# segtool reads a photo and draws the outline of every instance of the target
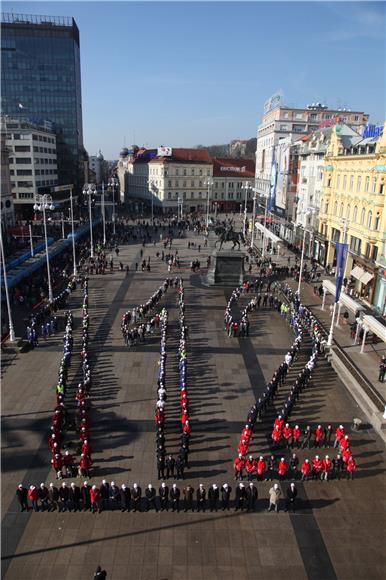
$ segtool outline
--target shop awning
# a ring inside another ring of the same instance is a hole
[[[362,279],[361,278],[365,273],[365,272],[361,267],[357,266],[351,271],[350,276],[352,276],[358,280]]]
[[[349,296],[343,292],[340,292],[339,302],[343,305],[354,314],[358,311],[362,311],[366,309],[358,302],[354,300]],[[336,288],[336,284],[329,280],[323,280],[323,286],[327,292],[331,293],[335,299]]]
[[[366,329],[370,331],[381,339],[382,341],[386,343],[386,326],[384,325],[373,316],[365,315],[362,321]]]
[[[267,228],[266,228],[261,224],[259,222],[255,222],[255,228],[263,233],[265,232],[265,236],[272,241],[272,243],[276,244],[280,244],[282,242],[281,238],[280,238],[273,233]]]
[[[362,277],[361,275],[360,281],[362,284],[366,285],[370,282],[369,281],[373,279],[374,277],[371,273],[367,272],[366,271],[363,275]]]

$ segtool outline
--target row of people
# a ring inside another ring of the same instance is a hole
[[[156,432],[156,457],[158,472],[158,477],[160,477],[160,470],[164,468],[166,451],[165,444],[165,409],[167,396],[166,381],[166,345],[168,321],[168,311],[164,307],[160,314],[160,327],[161,331],[160,350],[160,354],[158,366],[157,391],[157,398],[155,414]]]
[[[51,464],[56,471],[61,471],[63,462],[61,451],[61,446],[63,439],[64,433],[68,420],[68,416],[64,401],[64,396],[67,385],[68,371],[71,359],[73,344],[73,338],[72,334],[73,326],[73,316],[70,310],[67,314],[65,331],[63,338],[63,355],[59,366],[58,377],[56,388],[56,405],[51,420],[51,424],[48,436],[48,444],[52,453]]]
[[[244,457],[240,454],[234,461],[235,480],[241,480],[245,477],[250,481],[255,478],[259,480],[273,480],[276,476],[280,479],[296,479],[300,477],[303,481],[310,479],[315,479],[328,480],[332,477],[339,479],[345,473],[347,477],[353,478],[353,472],[355,471],[357,464],[349,449],[338,454],[332,459],[328,454],[323,458],[318,455],[311,459],[306,458],[300,465],[298,456],[294,453],[288,458],[271,455],[266,459],[263,455],[256,459],[251,455]]]
[[[159,488],[158,493],[152,484],[148,484],[143,493],[141,487],[135,482],[131,488],[125,484],[118,486],[113,482],[109,483],[104,480],[100,486],[90,484],[85,480],[81,488],[73,482],[69,485],[65,482],[58,488],[52,482],[47,486],[42,482],[39,487],[31,485],[27,488],[20,483],[16,491],[16,495],[21,511],[28,511],[31,507],[35,512],[54,511],[90,511],[99,513],[106,510],[137,511],[148,511],[152,509],[156,511],[180,511],[182,498],[184,511],[190,511],[205,512],[208,507],[211,512],[217,512],[219,507],[224,511],[234,507],[234,511],[255,511],[258,498],[258,488],[251,482],[247,485],[240,481],[234,491],[234,497],[232,501],[232,487],[225,482],[220,488],[214,483],[206,490],[203,484],[199,484],[197,491],[189,484],[181,491],[175,482],[169,488],[164,481]],[[274,484],[269,491],[268,511],[274,509],[278,512],[281,490],[278,484]],[[295,501],[297,497],[296,485],[293,481],[288,487],[286,493],[286,510],[295,508]]]
[[[186,348],[187,332],[187,328],[185,318],[185,312],[184,289],[182,277],[180,278],[178,289],[179,313],[180,340],[178,350],[179,389],[181,412],[181,439],[180,454],[177,462],[183,465],[182,472],[182,477],[184,468],[188,468],[189,445],[191,429],[189,410],[189,403],[187,385],[187,352]]]
[[[298,424],[293,426],[289,423],[286,423],[282,416],[278,415],[274,422],[273,428],[271,436],[275,447],[279,447],[282,442],[288,448],[293,447],[302,448],[311,448],[311,446],[318,448],[323,446],[326,448],[332,445],[333,428],[330,423],[325,427],[320,424],[313,430],[308,424],[303,431]],[[335,430],[335,439],[333,444],[334,448],[340,448],[341,451],[349,446],[350,442],[349,437],[346,433],[343,425],[339,425]]]

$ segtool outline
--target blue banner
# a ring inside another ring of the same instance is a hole
[[[348,244],[342,243],[337,243],[336,246],[336,289],[335,300],[336,304],[339,301],[343,280],[346,261],[348,248]]]

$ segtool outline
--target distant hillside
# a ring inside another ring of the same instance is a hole
[[[197,148],[203,148],[208,149],[209,153],[212,157],[231,158],[240,158],[255,159],[255,155],[257,139],[256,138],[252,138],[248,140],[233,140],[230,144],[209,145],[211,146],[198,145]]]

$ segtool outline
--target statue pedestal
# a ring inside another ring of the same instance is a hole
[[[211,264],[208,270],[206,283],[210,286],[216,285],[223,286],[230,286],[235,287],[241,285],[244,280],[244,262],[245,256],[241,251],[235,250],[222,250],[220,251],[214,251],[211,257]]]

